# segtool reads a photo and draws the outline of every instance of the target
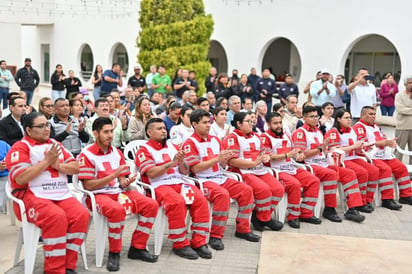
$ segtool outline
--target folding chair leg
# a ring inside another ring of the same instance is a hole
[[[108,226],[107,219],[103,216],[97,213],[93,216],[94,227],[95,231],[95,240],[96,262],[96,266],[98,267],[102,267],[103,263],[105,247],[106,242],[108,234]]]
[[[343,185],[340,183],[338,183],[338,189],[339,195],[341,202],[342,209],[344,212],[348,210],[348,207],[346,201],[346,197],[344,192]]]
[[[24,239],[23,238],[23,229],[21,226],[18,232],[18,236],[16,249],[15,254],[14,262],[14,266],[18,266],[17,265],[19,261],[22,247]]]
[[[24,246],[24,252],[25,256],[24,260],[25,270],[25,274],[29,274],[33,273],[34,266],[36,255],[38,243],[38,241],[40,234],[40,229],[33,224],[28,224],[27,222],[26,226],[23,222],[24,229],[23,227],[24,234],[23,235],[25,248]]]
[[[80,248],[83,263],[85,270],[88,270],[88,266],[86,252],[86,250],[85,239],[81,246],[81,250]]]
[[[286,218],[287,213],[287,209],[288,201],[287,194],[285,193],[281,200],[279,202],[277,206],[276,207],[275,213],[276,215],[276,219],[281,222],[284,223]]]
[[[314,209],[314,213],[315,217],[320,218],[321,213],[321,209],[324,202],[324,196],[323,185],[321,185],[321,187],[319,189],[318,199]]]
[[[158,256],[160,255],[162,247],[164,234],[165,229],[165,225],[167,222],[167,216],[166,216],[163,208],[159,206],[159,208],[156,219],[155,218],[154,229],[154,250],[155,248],[154,254]]]

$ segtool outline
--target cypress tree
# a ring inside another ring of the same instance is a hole
[[[211,34],[213,30],[213,20],[211,16],[205,14],[203,0],[142,0],[141,5],[139,21],[141,30],[137,39],[137,45],[139,49],[138,60],[143,67],[145,71],[149,71],[150,65],[154,64],[158,65],[161,64],[165,65],[168,75],[173,76],[174,72],[177,68],[184,68],[196,71],[197,80],[199,83],[199,94],[203,94],[205,90],[203,83],[207,75],[211,65],[207,58]]]

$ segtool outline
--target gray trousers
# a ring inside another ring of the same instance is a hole
[[[405,148],[407,144],[407,148],[406,150],[412,151],[412,129],[410,130],[402,130],[396,129],[395,132],[395,137],[398,137],[397,142],[400,148],[405,149]],[[398,160],[402,161],[403,155],[396,151],[395,155]],[[407,161],[408,165],[412,163],[412,157],[409,157],[409,162]]]

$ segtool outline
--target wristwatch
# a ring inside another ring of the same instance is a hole
[[[322,146],[318,146],[317,149],[321,152],[323,152],[323,150]]]

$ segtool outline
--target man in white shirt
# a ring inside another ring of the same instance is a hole
[[[358,121],[361,115],[361,109],[365,106],[372,106],[376,108],[377,99],[376,98],[376,89],[374,85],[364,78],[368,78],[369,74],[368,70],[365,68],[361,68],[358,73],[355,77],[354,81],[348,86],[348,91],[351,95],[351,112],[353,121],[351,122],[355,123]]]

